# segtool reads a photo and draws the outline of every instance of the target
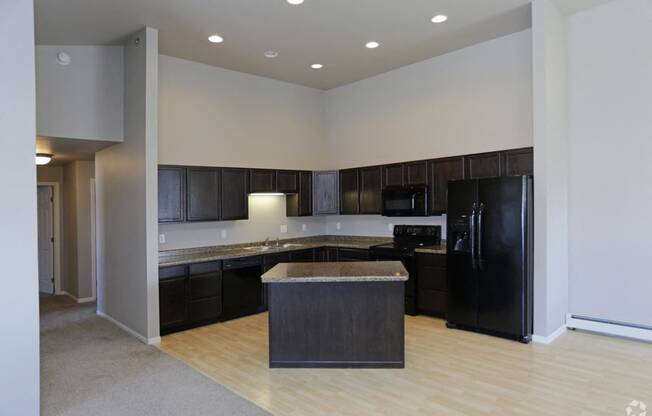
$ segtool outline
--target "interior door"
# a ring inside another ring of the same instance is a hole
[[[52,200],[53,194],[51,186],[38,186],[37,190],[38,222],[38,259],[39,281],[39,292],[54,294],[54,271],[53,262],[54,258],[53,235],[53,204]]]
[[[478,322],[479,328],[514,335],[525,335],[525,311],[526,291],[525,233],[523,209],[524,205],[523,195],[527,183],[525,177],[509,177],[505,178],[484,179],[479,181],[478,254],[479,314]]]
[[[474,208],[477,204],[478,190],[478,181],[474,180],[449,182],[448,189],[447,242],[447,276],[448,300],[447,321],[452,324],[476,327],[477,323],[478,295],[477,277],[474,267],[472,239],[474,235]]]

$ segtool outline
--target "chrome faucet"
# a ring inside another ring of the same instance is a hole
[[[277,248],[280,247],[280,237],[277,237],[276,242],[276,246]]]

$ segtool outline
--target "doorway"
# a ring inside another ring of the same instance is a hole
[[[39,292],[50,294],[55,294],[54,255],[54,190],[52,186],[37,186],[37,210],[38,232],[38,264]]]

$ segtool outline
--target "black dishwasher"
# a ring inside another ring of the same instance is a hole
[[[223,295],[223,306],[222,320],[232,319],[262,312],[264,308],[263,303],[263,289],[261,280],[262,268],[262,260],[260,256],[226,260],[223,263],[222,283]]]

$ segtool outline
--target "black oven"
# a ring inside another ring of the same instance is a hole
[[[382,215],[389,217],[410,217],[427,216],[427,185],[413,185],[411,186],[389,186],[382,190]]]

